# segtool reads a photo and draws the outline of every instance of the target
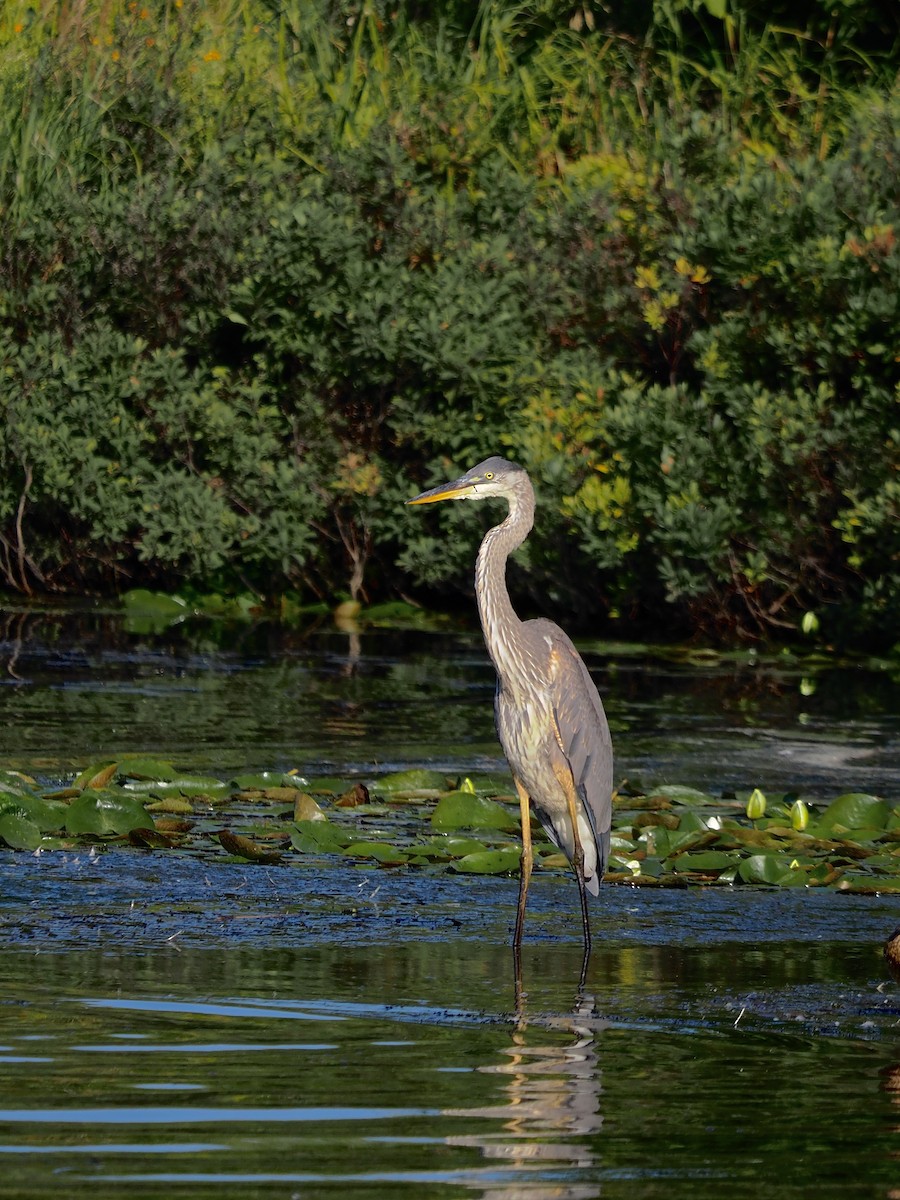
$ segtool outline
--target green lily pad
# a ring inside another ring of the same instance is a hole
[[[672,869],[677,872],[692,872],[720,871],[737,865],[737,860],[734,853],[723,851],[710,850],[684,854],[677,857],[671,864]]]
[[[430,794],[446,792],[447,787],[447,777],[442,773],[423,768],[417,768],[387,775],[376,781],[375,791],[386,793],[417,793]]]
[[[793,859],[783,855],[768,854],[752,855],[738,865],[738,877],[746,883],[782,886],[804,886],[807,882],[807,872],[800,868],[791,866]]]
[[[353,843],[345,848],[343,853],[349,856],[361,858],[371,858],[385,865],[399,865],[407,862],[409,855],[396,847],[385,842],[371,841],[361,841]]]
[[[42,835],[38,825],[20,812],[8,810],[0,813],[0,837],[11,849],[24,850],[35,850],[42,844]]]
[[[119,760],[118,767],[118,773],[124,778],[133,780],[156,781],[169,781],[175,778],[178,773],[172,763],[164,760],[142,757],[132,757],[128,756]]]
[[[834,800],[819,817],[815,824],[817,829],[827,833],[839,826],[846,830],[861,828],[872,828],[884,831],[890,810],[886,801],[876,796],[863,793],[847,793]]]
[[[258,790],[263,791],[274,788],[294,788],[301,791],[306,782],[298,775],[288,775],[282,772],[272,771],[262,771],[255,773],[246,773],[235,776],[231,781],[231,785],[238,790]]]
[[[43,832],[60,831],[65,824],[68,805],[38,796],[25,794],[13,797],[7,793],[0,792],[0,813],[7,812],[17,813],[33,823]]]
[[[292,846],[301,853],[320,854],[340,853],[352,840],[351,836],[341,828],[328,820],[305,820],[296,822],[289,832]]]
[[[471,828],[484,829],[515,830],[519,828],[519,814],[495,801],[465,792],[453,792],[441,798],[436,805],[431,817],[433,828],[440,829]]]
[[[521,851],[515,847],[509,847],[492,850],[488,850],[465,855],[460,859],[451,863],[449,870],[460,873],[483,874],[504,874],[518,870],[521,858]]]
[[[147,812],[139,798],[123,792],[89,790],[68,807],[65,824],[69,834],[126,834],[136,828],[144,828],[151,824]]]
[[[466,855],[487,851],[485,843],[473,838],[446,836],[436,837],[425,843],[415,847],[416,853],[426,858],[446,860],[462,858]]]
[[[659,786],[648,793],[648,799],[666,799],[676,804],[692,806],[713,804],[717,802],[711,795],[697,789],[682,785]]]

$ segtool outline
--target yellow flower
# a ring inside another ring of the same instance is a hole
[[[710,281],[711,276],[705,267],[701,266],[692,266],[687,259],[682,256],[675,261],[674,266],[676,273],[683,277],[689,277],[691,282],[698,284],[704,284]]]
[[[642,290],[657,290],[660,286],[660,282],[658,274],[655,267],[641,267],[639,266],[636,271],[634,283],[636,287]]]
[[[203,56],[204,61],[208,62],[219,61],[221,58],[221,54],[216,50],[211,50]]]

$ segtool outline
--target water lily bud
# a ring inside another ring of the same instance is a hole
[[[767,801],[765,795],[759,788],[755,788],[749,797],[747,804],[746,811],[747,817],[751,820],[756,820],[762,818],[765,814]]]
[[[792,828],[796,831],[802,831],[806,829],[809,819],[809,815],[808,808],[804,801],[798,799],[792,804],[790,812]]]

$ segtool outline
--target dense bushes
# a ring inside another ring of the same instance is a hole
[[[466,590],[482,512],[458,505],[425,518],[401,507],[410,492],[493,451],[507,452],[532,470],[544,501],[516,586],[543,608],[597,622],[765,635],[817,609],[828,633],[895,641],[898,616],[898,131],[900,102],[889,86],[890,59],[861,92],[848,55],[801,54],[793,37],[682,5],[680,20],[618,35],[585,6],[578,21],[552,6],[451,6],[439,25],[413,11],[244,5],[99,6],[84,0],[42,20],[24,5],[0,27],[0,399],[6,431],[0,450],[0,568],[9,587],[29,591],[127,586],[135,581],[376,598],[403,589]],[[721,25],[731,61],[694,62],[707,27]]]

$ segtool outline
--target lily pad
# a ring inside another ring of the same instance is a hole
[[[170,849],[178,842],[176,838],[154,827],[132,829],[127,836],[131,844],[143,849]]]
[[[462,858],[466,855],[487,851],[487,847],[483,842],[473,838],[446,836],[436,837],[425,843],[415,847],[416,854],[427,858],[446,860]]]
[[[361,858],[371,858],[384,865],[399,865],[407,862],[409,856],[403,851],[385,842],[371,841],[353,843],[345,848],[343,853],[349,856]]]
[[[807,881],[807,872],[800,868],[790,866],[794,860],[782,855],[763,854],[750,856],[738,865],[738,878],[747,883],[781,886],[804,886]]]
[[[242,835],[238,835],[226,830],[221,830],[215,835],[225,850],[232,855],[254,862],[271,865],[279,864],[282,860],[282,855],[276,851],[258,845]]]
[[[654,788],[648,795],[647,799],[666,799],[676,804],[693,806],[713,804],[717,802],[710,794],[691,787],[680,785],[671,785]]]
[[[887,802],[879,797],[863,793],[847,793],[834,800],[819,817],[815,824],[817,829],[827,833],[839,826],[845,831],[860,828],[875,828],[881,830],[885,828],[890,810]]]
[[[351,836],[338,826],[327,820],[303,820],[295,823],[289,834],[292,846],[301,853],[320,854],[340,853],[352,840]]]
[[[114,761],[108,761],[92,764],[78,775],[71,786],[77,790],[105,788],[115,776],[119,765]]]
[[[318,802],[310,794],[303,792],[295,793],[293,818],[296,823],[318,821],[325,821],[326,817]]]
[[[405,771],[393,773],[383,777],[376,782],[376,791],[386,793],[415,793],[432,794],[444,792],[447,788],[447,777],[442,773],[423,768],[417,768]]]
[[[515,830],[519,828],[519,815],[507,807],[489,799],[461,791],[447,794],[438,801],[431,818],[433,827],[437,829],[471,828],[486,829]]]
[[[120,792],[90,790],[74,801],[68,808],[65,825],[69,834],[127,834],[133,829],[147,827],[150,823],[147,812],[139,798]]]
[[[299,775],[291,775],[276,771],[262,771],[254,773],[246,773],[238,775],[231,780],[232,786],[240,790],[250,790],[255,789],[263,791],[267,789],[289,787],[300,790],[305,785],[305,781]]]
[[[123,757],[118,764],[118,772],[123,778],[135,780],[158,781],[169,781],[175,778],[178,773],[173,764],[165,760],[142,757]]]
[[[41,845],[42,835],[38,825],[18,811],[8,810],[0,814],[0,837],[11,849],[26,850],[35,850]]]
[[[14,796],[0,792],[0,813],[9,812],[16,813],[33,823],[43,832],[59,831],[64,827],[69,807],[65,804],[37,796],[25,794]]]
[[[451,863],[449,869],[455,872],[477,874],[505,874],[515,871],[520,867],[521,853],[517,847],[509,847],[492,850],[487,850],[466,855],[460,859]]]
[[[737,865],[737,856],[732,852],[710,850],[684,854],[677,857],[671,864],[672,869],[677,872],[696,872],[721,871]]]

